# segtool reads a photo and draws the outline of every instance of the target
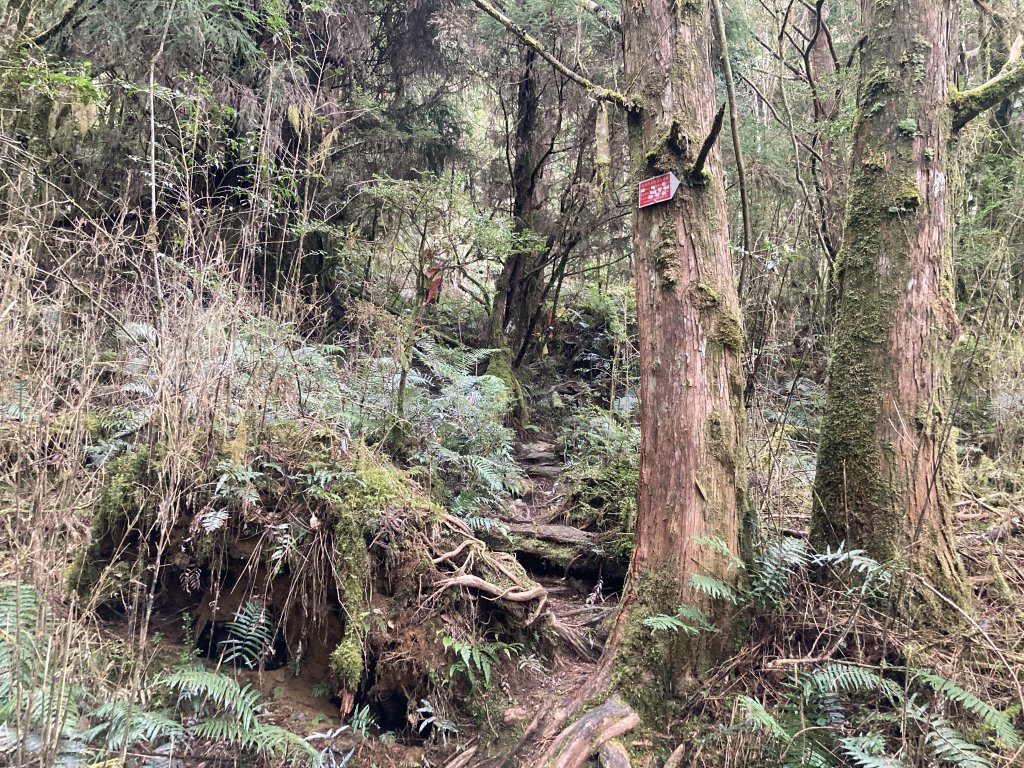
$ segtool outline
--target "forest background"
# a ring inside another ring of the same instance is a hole
[[[739,0],[694,2],[363,0],[0,0],[0,552],[0,764],[87,766],[291,765],[576,766],[1013,766],[1023,761],[1024,260],[1021,256],[1024,11],[1017,2]],[[683,182],[673,202],[636,212],[637,181],[671,169]],[[691,248],[696,276],[675,260]]]

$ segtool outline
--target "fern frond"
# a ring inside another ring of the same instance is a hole
[[[108,748],[118,747],[124,743],[131,745],[141,742],[152,743],[169,739],[182,739],[185,735],[185,729],[179,722],[162,713],[152,712],[139,706],[120,701],[113,701],[102,705],[90,713],[88,718],[97,724],[83,734],[85,741],[93,741],[102,735]]]
[[[1021,735],[1017,731],[1009,717],[995,707],[943,677],[924,670],[914,670],[914,678],[927,684],[935,693],[943,696],[977,717],[989,728],[1004,745],[1012,749],[1020,747],[1022,743]]]
[[[718,579],[702,574],[695,574],[690,575],[689,586],[693,589],[715,599],[725,600],[733,604],[738,604],[738,597],[733,588]]]
[[[230,662],[240,661],[251,669],[256,668],[272,649],[276,635],[276,626],[266,608],[257,602],[249,600],[236,612],[233,619],[225,624],[229,637],[223,642],[224,652],[223,661]]]
[[[925,740],[926,744],[933,755],[939,762],[958,768],[992,768],[992,764],[981,752],[978,746],[967,741],[952,725],[948,720],[940,717],[933,717],[930,723],[930,728]]]
[[[737,698],[737,703],[746,713],[753,724],[768,731],[778,740],[785,743],[792,741],[792,737],[771,713],[766,709],[762,703],[746,695],[742,695]]]
[[[198,665],[174,670],[159,680],[177,694],[179,703],[185,701],[190,702],[197,711],[212,708],[216,712],[230,712],[241,728],[250,729],[256,723],[259,692],[248,685],[243,687],[235,680],[227,676]]]
[[[839,738],[839,747],[852,764],[858,768],[906,768],[906,764],[897,758],[883,754],[885,747],[884,739],[880,733],[872,733],[862,735]]]
[[[830,693],[847,692],[885,694],[891,701],[899,702],[904,699],[903,689],[893,681],[886,678],[876,670],[853,665],[830,662],[821,665],[811,673],[811,679],[817,691]]]
[[[761,605],[780,605],[785,601],[791,577],[807,565],[810,560],[810,555],[807,545],[803,540],[784,536],[770,542],[759,556],[750,575],[750,595]]]
[[[745,563],[732,552],[728,544],[725,540],[718,537],[709,537],[701,536],[694,539],[697,544],[709,550],[718,554],[728,561],[729,566],[741,570],[746,568]]]

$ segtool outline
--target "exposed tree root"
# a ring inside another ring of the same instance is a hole
[[[601,705],[589,711],[560,734],[544,756],[542,764],[543,768],[578,768],[584,764],[588,758],[600,750],[607,742],[630,731],[640,723],[640,719],[636,712],[617,695],[613,695]]]
[[[581,657],[590,660],[595,654],[574,629],[561,622],[548,607],[548,591],[532,580],[513,556],[507,553],[491,551],[459,518],[447,515],[441,518],[441,527],[449,535],[442,537],[424,537],[424,542],[432,554],[431,562],[444,576],[434,583],[435,591],[431,598],[436,598],[449,589],[468,589],[482,594],[488,601],[508,603],[511,611],[517,613],[524,626],[531,626],[543,617],[558,637]],[[439,552],[435,551],[437,542],[446,540],[446,550]],[[529,612],[522,616],[522,609],[529,605]]]
[[[518,587],[502,588],[474,575],[467,574],[443,580],[438,583],[438,588],[442,590],[453,587],[470,587],[498,599],[513,602],[530,602],[535,600],[546,601],[547,591],[544,587],[540,586],[524,589]]]
[[[600,768],[631,768],[631,763],[628,752],[623,744],[615,738],[607,742],[603,745],[598,753]]]
[[[476,755],[477,747],[473,747],[464,751],[447,763],[445,764],[444,768],[465,768],[472,764],[474,756]]]
[[[685,743],[676,747],[665,762],[664,768],[678,768],[682,761],[685,750]]]

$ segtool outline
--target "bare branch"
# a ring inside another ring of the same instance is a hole
[[[505,27],[550,64],[559,72],[591,93],[596,99],[612,103],[628,111],[639,111],[639,106],[632,100],[618,92],[598,85],[585,78],[572,70],[545,49],[541,43],[499,9],[487,0],[473,0],[474,4]]]
[[[32,38],[29,42],[33,45],[42,46],[62,31],[73,18],[83,4],[84,0],[74,0],[65,10],[60,19],[49,28]]]

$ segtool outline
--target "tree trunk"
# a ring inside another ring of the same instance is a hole
[[[739,550],[742,512],[746,508],[741,320],[730,251],[722,165],[713,143],[723,115],[716,109],[715,82],[711,64],[712,22],[709,3],[664,0],[628,0],[622,10],[626,82],[633,83],[641,111],[630,115],[630,147],[635,181],[671,171],[682,183],[672,201],[636,210],[634,232],[640,353],[641,444],[639,505],[634,552],[622,608],[609,645],[618,662],[614,675],[625,693],[644,711],[693,680],[731,651],[731,605],[690,585],[694,574],[732,583],[737,576],[720,550],[723,544],[734,556]],[[719,630],[718,634],[653,633],[641,621],[653,613],[675,614],[683,604],[699,608]],[[702,150],[711,147],[701,168]]]
[[[543,174],[548,154],[543,143],[540,95],[538,87],[538,67],[543,64],[534,50],[524,45],[522,52],[522,67],[517,94],[516,122],[513,149],[514,158],[512,171],[514,232],[518,235],[534,233],[534,238],[542,227],[537,219],[544,201]],[[520,248],[508,255],[495,285],[495,298],[490,320],[489,343],[496,347],[509,347],[514,357],[523,346],[530,319],[537,308],[543,288],[543,265],[549,248]]]
[[[955,446],[948,409],[948,360],[959,329],[953,305],[953,271],[946,174],[951,128],[949,100],[950,34],[955,21],[949,0],[865,0],[863,7],[866,35],[862,53],[851,183],[839,269],[842,296],[829,369],[829,393],[818,458],[812,531],[816,544],[862,548],[880,561],[900,561],[958,601],[966,600],[965,578],[952,541],[952,504],[956,479]]]

